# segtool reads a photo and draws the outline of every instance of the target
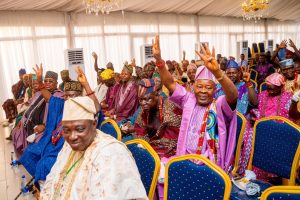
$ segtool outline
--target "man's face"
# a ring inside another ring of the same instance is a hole
[[[187,75],[191,82],[194,82],[195,81],[196,69],[190,69],[187,71]]]
[[[152,78],[153,74],[155,70],[156,69],[152,66],[147,65],[144,69],[143,71],[146,77],[148,78]]]
[[[267,83],[267,91],[270,97],[271,96],[277,96],[281,94],[282,86],[277,86]]]
[[[265,63],[265,56],[259,56],[259,62],[261,63]]]
[[[23,77],[23,82],[26,88],[27,87],[30,85],[29,78],[27,75],[24,79]]]
[[[233,68],[230,68],[226,69],[226,74],[231,80],[234,84],[238,82],[240,80],[239,76],[240,78],[240,73],[238,72],[241,72],[237,69]]]
[[[32,83],[32,87],[36,92],[38,90],[39,86],[39,84],[37,80],[33,80]]]
[[[70,79],[68,74],[61,74],[61,78],[63,82],[69,81]]]
[[[187,70],[187,66],[188,68],[189,62],[187,60],[183,60],[185,61],[182,61],[182,68],[185,73]]]
[[[24,74],[19,74],[19,80],[22,80],[23,82],[23,78]]]
[[[112,87],[115,83],[115,79],[113,78],[107,80],[105,80],[104,83],[107,87]]]
[[[293,80],[295,78],[295,74],[296,70],[294,66],[289,66],[283,69],[281,69],[281,72],[283,76],[289,80]]]
[[[201,79],[203,80],[196,80],[194,84],[194,91],[197,101],[198,105],[203,106],[208,106],[213,100],[215,93],[215,84],[213,81],[209,80],[205,80]]]
[[[140,96],[139,99],[140,104],[142,107],[143,111],[149,111],[155,108],[157,108],[158,102],[158,96],[157,92],[155,92],[145,95]]]
[[[126,70],[123,70],[120,75],[120,82],[124,84],[128,82],[131,78],[131,74]]]
[[[96,126],[97,122],[96,121],[88,120],[75,120],[73,121],[62,121],[62,130],[63,136],[66,141],[71,147],[74,151],[82,151],[86,150],[88,146],[92,143],[94,138],[96,134]]]
[[[64,100],[68,100],[70,98],[74,98],[80,96],[81,96],[82,92],[76,91],[64,91]]]
[[[141,67],[136,67],[136,74],[141,80],[142,78],[143,74],[142,76],[143,70]]]
[[[45,78],[44,81],[45,89],[46,89],[51,92],[55,90],[57,87],[57,81],[52,78]]]
[[[240,57],[242,61],[243,60],[245,59],[245,55],[243,54],[242,53]]]

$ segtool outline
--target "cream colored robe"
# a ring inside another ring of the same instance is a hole
[[[71,171],[76,173],[73,184],[70,182],[72,185],[69,199],[76,200],[81,200],[85,199],[90,200],[96,199],[107,200],[135,199],[142,200],[148,199],[146,192],[142,183],[140,177],[135,161],[131,153],[124,144],[118,141],[112,137],[97,130],[97,135],[91,145],[87,149],[85,153],[81,164],[78,169],[74,169]],[[41,199],[54,199],[55,187],[59,179],[60,174],[68,160],[72,150],[68,143],[66,141],[63,148],[59,154],[57,160],[51,171],[47,177],[45,184],[41,192]],[[65,195],[66,189],[60,189],[60,199],[64,199]],[[74,175],[73,173],[69,173],[68,177]]]

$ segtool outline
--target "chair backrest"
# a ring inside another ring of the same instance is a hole
[[[111,119],[108,119],[106,120],[101,123],[100,130],[103,132],[112,136],[118,140],[121,141],[122,137],[121,131],[119,127],[115,121]]]
[[[258,85],[257,82],[251,79],[250,80],[253,85],[253,86],[255,89],[256,91],[258,89]]]
[[[263,200],[299,200],[300,198],[300,186],[274,186],[269,188],[263,192],[260,199]]]
[[[250,71],[250,79],[255,80],[253,81],[257,81],[258,72],[256,70],[252,69]]]
[[[241,150],[242,145],[243,141],[244,134],[246,126],[246,119],[241,113],[237,112],[237,126],[236,141],[235,154],[235,158],[234,169],[232,171],[233,174],[236,175],[237,175],[237,172],[238,166]]]
[[[232,185],[229,176],[219,167],[208,159],[199,155],[191,154],[177,157],[170,159],[166,166],[165,176],[164,195],[164,200],[195,199],[229,199]],[[205,165],[196,164],[195,162],[199,163],[200,162]]]
[[[277,175],[281,177],[289,179],[289,185],[295,185],[296,173],[300,156],[300,128],[288,119],[278,116],[273,116],[271,117],[263,118],[257,121],[254,126],[252,146],[252,149],[248,166],[248,169],[252,170],[252,165],[253,165],[263,170]]]
[[[160,169],[160,161],[159,157],[152,147],[145,141],[140,139],[135,139],[129,141],[125,143],[132,154],[134,158],[141,176],[141,179],[148,195],[148,199],[153,199],[155,192],[156,187],[157,185],[158,177]]]
[[[261,83],[259,90],[259,92],[265,91],[267,89],[267,85],[266,82],[262,82],[264,83]]]

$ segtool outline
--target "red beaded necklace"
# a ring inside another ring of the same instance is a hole
[[[53,131],[52,136],[52,143],[54,146],[61,137],[62,135],[62,123],[60,122],[55,130]]]
[[[199,138],[197,147],[196,154],[199,154],[200,155],[202,150],[204,139],[205,134],[206,130],[207,122],[210,108],[211,104],[206,108],[206,109],[201,125]]]

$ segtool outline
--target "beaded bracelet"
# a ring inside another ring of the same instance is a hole
[[[96,92],[93,92],[95,91],[91,92],[85,95],[88,96],[92,95]]]

